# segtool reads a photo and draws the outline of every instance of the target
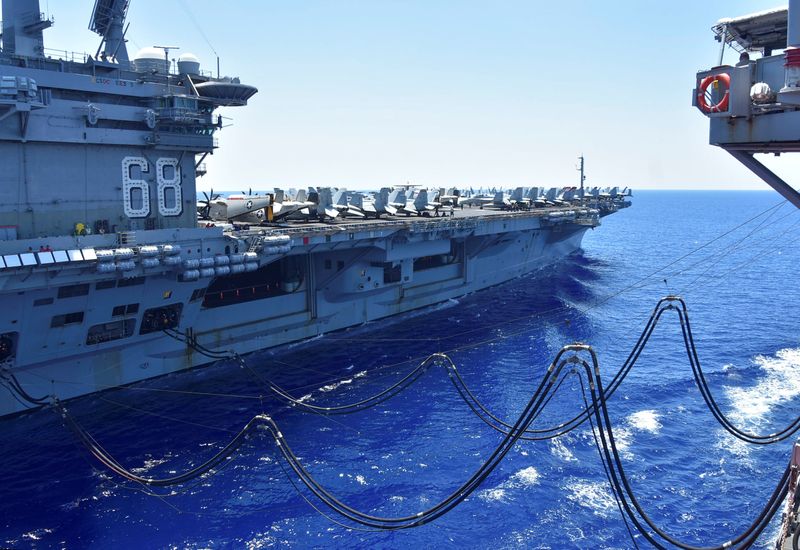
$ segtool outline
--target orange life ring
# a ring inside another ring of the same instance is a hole
[[[697,103],[699,108],[706,113],[714,113],[728,111],[730,92],[730,76],[726,73],[720,73],[716,75],[709,75],[702,80],[697,94]],[[706,92],[711,84],[721,82],[725,85],[725,92],[721,100],[717,103],[713,105],[709,105],[706,100]]]

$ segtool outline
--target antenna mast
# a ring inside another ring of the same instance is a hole
[[[171,66],[169,56],[169,51],[172,50],[181,49],[176,46],[153,46],[154,48],[163,50],[165,55],[166,75],[167,94],[169,95],[171,93],[170,84],[170,72]]]
[[[125,65],[130,61],[125,43],[125,35],[127,31],[124,25],[130,0],[96,0],[95,5],[89,25],[89,29],[103,37],[96,55],[102,55],[101,59],[105,61],[113,61]]]
[[[585,195],[584,188],[584,182],[586,178],[584,171],[584,156],[580,154],[579,159],[579,164],[577,169],[580,173],[580,198],[583,199]]]

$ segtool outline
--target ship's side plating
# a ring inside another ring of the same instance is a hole
[[[97,271],[103,260],[40,265],[6,270],[2,299],[12,313],[0,319],[0,333],[14,339],[15,355],[9,366],[30,394],[54,394],[64,399],[208,363],[208,358],[162,332],[165,327],[188,333],[205,347],[243,353],[310,337],[433,304],[506,281],[552,262],[577,249],[585,231],[597,220],[552,222],[546,213],[515,213],[411,222],[382,222],[250,235],[243,239],[209,230],[206,239],[178,238],[182,252],[169,257],[160,252],[161,265],[148,268],[137,266],[129,275],[109,277]],[[244,267],[223,277],[184,277],[196,267],[194,260],[217,267]],[[0,410],[7,414],[24,408],[7,393],[0,395]],[[170,257],[182,258],[177,270],[163,263]],[[155,241],[166,238],[165,230],[149,232]],[[260,253],[242,253],[260,241]],[[163,324],[164,313],[175,314],[174,320]],[[117,265],[132,259],[119,258],[110,261]]]

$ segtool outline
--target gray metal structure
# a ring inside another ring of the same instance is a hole
[[[788,8],[778,8],[736,18],[720,20],[712,29],[721,46],[719,66],[698,73],[692,103],[710,118],[710,143],[723,148],[794,205],[800,209],[800,193],[757,159],[756,154],[800,153],[800,0],[790,0]],[[800,444],[795,444],[792,455],[790,485],[781,530],[775,547],[781,550],[796,548],[800,519],[796,500],[800,462]],[[721,65],[726,45],[743,54],[736,66]],[[749,59],[750,52],[760,56],[756,59]]]
[[[294,341],[436,303],[518,277],[576,250],[585,231],[600,224],[600,217],[630,204],[615,191],[580,200],[563,191],[548,207],[511,211],[454,208],[449,217],[402,217],[326,223],[310,222],[245,228],[198,223],[195,178],[202,170],[202,159],[217,147],[215,132],[222,126],[214,114],[216,107],[243,105],[258,91],[234,78],[214,78],[201,72],[195,57],[185,56],[174,74],[159,50],[147,49],[129,59],[124,37],[127,0],[97,0],[89,27],[103,37],[97,55],[63,58],[46,55],[41,34],[51,23],[40,16],[38,0],[3,0],[3,46],[0,52],[0,357],[0,374],[13,375],[29,394],[71,398],[208,363],[190,344],[243,353]],[[0,416],[26,410],[8,388],[0,388]],[[168,331],[181,332],[184,343],[169,336]]]
[[[762,54],[758,59],[745,59],[735,65],[720,65],[697,73],[695,89],[693,93],[693,105],[701,109],[710,119],[710,143],[724,149],[796,206],[800,208],[800,193],[761,163],[754,155],[761,153],[779,154],[800,151],[800,67],[796,56],[800,42],[800,0],[790,0],[789,7],[769,10],[742,17],[721,20],[712,29],[722,48],[730,46],[738,52]],[[706,79],[709,84],[704,92],[702,85]]]

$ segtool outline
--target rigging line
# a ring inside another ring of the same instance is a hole
[[[249,371],[258,384],[268,392],[274,393],[280,397],[288,399],[291,405],[300,405],[307,408],[312,412],[316,412],[315,408],[292,398],[278,385],[260,376],[236,351],[231,351],[224,354],[218,353],[221,356],[235,361],[243,368]],[[209,356],[209,351],[194,340],[187,337],[183,341],[192,347]],[[338,421],[328,418],[327,420],[332,423],[351,430],[360,433],[358,429]]]
[[[688,257],[704,249],[712,244],[771,211],[781,206],[786,201],[782,201],[752,217],[738,225],[726,231],[689,252],[673,260],[665,265],[625,287],[595,302],[596,303],[583,309],[582,313],[585,314],[627,291],[638,286],[642,282],[655,276],[666,269]]]
[[[768,248],[750,257],[746,260],[722,272],[709,275],[700,275],[687,284],[685,293],[688,294],[708,287],[712,285],[717,285],[731,274],[744,269],[755,266],[758,261],[765,256],[778,252],[782,252],[787,246],[796,243],[800,238],[799,236],[778,247]]]
[[[427,523],[446,513],[470,495],[508,453],[520,434],[520,428],[524,428],[530,421],[530,415],[537,410],[548,389],[549,374],[542,381],[542,382],[517,423],[511,435],[505,436],[492,454],[474,474],[470,479],[448,497],[424,511],[411,516],[399,518],[380,518],[359,512],[340,501],[321,486],[294,457],[287,443],[274,425],[268,428],[275,431],[273,434],[280,449],[292,468],[302,481],[316,496],[333,510],[347,518],[360,524],[387,529],[403,529]],[[563,367],[564,361],[558,366],[558,373]],[[549,383],[550,388],[553,381]]]
[[[223,463],[228,457],[244,444],[247,435],[256,425],[264,420],[265,415],[258,415],[254,417],[236,435],[233,439],[214,455],[203,463],[183,473],[167,478],[148,478],[140,476],[121,466],[119,462],[106,452],[75,419],[64,406],[59,404],[57,409],[66,425],[83,441],[89,451],[102,463],[108,468],[122,477],[148,486],[165,487],[182,484],[207,474],[219,464]]]
[[[585,315],[591,310],[605,303],[615,297],[633,288],[640,288],[640,284],[666,269],[701,250],[768,213],[768,217],[764,220],[742,240],[750,236],[788,202],[784,200],[772,206],[734,227],[717,236],[709,241],[669,263],[648,275],[616,292],[605,296],[594,304],[585,308],[576,305],[572,306]],[[506,320],[498,324],[465,331],[442,337],[447,340],[462,334],[467,334],[479,330],[484,332],[498,326],[513,322],[532,318],[534,316],[528,315],[516,319]],[[388,341],[408,341],[409,339],[357,339],[329,337],[331,340],[379,342]],[[560,306],[544,313],[546,315],[570,310],[570,306]],[[792,211],[773,223],[780,221],[796,213],[796,211]],[[426,340],[426,338],[417,338],[409,340],[415,341]]]
[[[142,387],[134,385],[107,385],[95,383],[94,385],[101,390],[122,389],[134,391],[176,394],[181,395],[207,397],[232,398],[255,400],[260,400],[262,396],[207,392],[201,392],[185,390],[177,390],[171,389]],[[67,380],[46,378],[31,371],[30,375],[46,380],[61,384],[82,386],[84,383]]]
[[[277,387],[273,391],[281,398],[290,402],[291,404],[301,406],[309,410],[318,412],[324,414],[343,414],[346,412],[354,412],[364,410],[380,403],[413,385],[427,369],[430,363],[435,361],[436,354],[432,354],[424,360],[412,370],[398,381],[378,393],[351,404],[340,406],[332,406],[326,407],[313,405],[296,399],[292,396]]]
[[[399,362],[379,366],[374,368],[361,371],[371,375],[380,372],[383,376],[383,372],[389,369],[393,369],[411,363],[418,363],[423,361],[428,358],[430,354],[415,356]],[[312,391],[319,389],[320,385],[327,385],[337,383],[350,378],[354,378],[355,375],[346,376],[340,375],[334,378],[330,378],[294,387],[289,391],[293,392],[299,390],[307,390],[312,387]],[[291,368],[295,368],[295,365],[277,360],[270,360]],[[320,371],[317,372],[320,374],[331,374]],[[298,369],[303,370],[303,367],[297,367]]]
[[[87,447],[91,450],[96,457],[104,461],[107,466],[118,473],[124,476],[126,472],[124,470],[113,458],[109,458],[100,447],[89,435],[84,433],[79,433]],[[518,428],[519,420],[517,425],[513,426],[509,433],[508,432],[507,437],[514,437],[515,441],[522,437],[524,431],[526,431],[529,425],[547,403],[549,398],[545,398],[544,402],[540,399],[537,404],[536,412],[531,416],[526,419],[525,427],[519,432],[515,432]],[[672,309],[672,305],[670,302],[667,308],[657,309],[659,314],[668,309]],[[605,406],[605,401],[609,396],[604,393],[600,395],[604,398],[600,405]],[[554,376],[548,388],[548,392],[552,389],[555,382],[555,376]],[[698,382],[702,389],[703,387],[703,380],[702,377]],[[194,471],[188,474],[184,479],[191,479],[191,475]],[[172,478],[168,481],[175,484],[175,478]],[[689,328],[687,326],[687,334],[691,335]],[[685,303],[681,302],[681,306],[685,309]],[[152,480],[148,480],[148,484],[153,484]],[[552,371],[552,364],[550,369],[548,369],[548,373]],[[592,403],[597,407],[597,402],[595,401]],[[258,419],[263,419],[263,416],[259,416]],[[132,477],[134,478],[128,477],[135,480],[138,478]],[[231,447],[233,449],[231,452],[235,451],[235,448]],[[709,406],[714,403],[709,402]],[[597,410],[594,410],[595,414],[597,414]],[[206,471],[211,470],[208,467]],[[673,301],[678,299],[672,298]],[[212,464],[211,469],[215,466]],[[299,471],[297,475],[301,475]],[[198,475],[203,475],[202,472]],[[562,368],[560,364],[559,369]],[[268,421],[272,422],[271,419]],[[700,372],[701,376],[702,372]]]
[[[752,266],[754,261],[759,259],[764,256],[773,253],[777,250],[782,251],[786,246],[794,243],[800,240],[800,237],[796,237],[778,248],[768,248],[752,256],[747,260],[735,266],[724,272],[708,277],[702,282],[696,285],[692,290],[695,290],[709,284],[714,279],[718,280],[728,276],[729,275],[734,272],[749,266]],[[689,284],[693,284],[702,277],[698,277]],[[781,235],[778,238],[791,230],[794,226],[788,229]],[[799,221],[796,225],[800,225]]]
[[[288,367],[294,369],[319,375],[330,376],[331,372],[313,368],[306,366],[302,366],[295,364],[293,364],[270,357],[269,361],[276,364]]]
[[[508,452],[518,436],[520,428],[524,429],[531,420],[525,417],[535,412],[541,404],[542,398],[552,386],[555,377],[548,383],[549,376],[545,376],[536,393],[537,399],[532,399],[516,426],[511,436],[505,436],[502,443],[479,471],[462,487],[470,490],[454,494],[440,504],[437,508],[441,513],[432,517],[429,521],[448,511],[458,503],[468,496]],[[288,446],[277,426],[271,418],[263,415],[258,415],[248,423],[241,433],[245,433],[261,422],[265,423],[267,428],[272,434],[290,465],[312,491],[325,502],[350,519],[359,520],[359,513],[337,500],[309,476],[304,476],[307,472]],[[89,435],[82,431],[62,405],[62,417],[76,432],[95,457],[103,461],[106,466],[119,475],[151,485],[167,485],[174,484],[203,475],[204,467],[201,465],[188,472],[163,480],[149,479],[134,475],[120,466],[113,459],[102,454],[102,449],[98,449]],[[230,443],[226,448],[231,452],[220,452],[218,456],[234,453],[236,448]],[[415,519],[414,524],[422,524],[419,513],[406,519]],[[557,375],[564,366],[563,360],[558,367]],[[371,521],[370,516],[361,513],[362,518]],[[388,522],[395,523],[399,520],[389,517]],[[399,528],[395,525],[388,528]],[[562,352],[556,358],[561,358]],[[349,513],[355,513],[355,517]]]
[[[530,331],[530,330],[527,326],[512,332],[508,332],[499,336],[491,338],[487,338],[479,341],[474,341],[468,344],[464,344],[443,350],[443,353],[450,354],[502,341],[518,335],[524,334]],[[597,303],[581,312],[580,306],[575,305],[570,307],[584,314],[601,304]],[[614,295],[610,295],[604,300],[607,301],[621,293],[621,291]],[[412,360],[410,360],[388,366],[400,365]],[[419,360],[423,357],[419,357],[414,360]],[[372,369],[376,370],[380,369]]]
[[[306,408],[312,412],[318,412],[314,407],[293,399],[278,385],[263,378],[237,353],[233,351],[223,353],[219,352],[211,352],[192,339],[192,341],[184,335],[185,339],[181,340],[180,338],[173,336],[173,337],[206,355],[212,357],[211,353],[215,353],[220,358],[234,360],[243,368],[247,369],[255,379],[266,391],[274,393],[283,398],[288,399],[291,405],[300,405]],[[330,422],[337,425],[351,430],[357,433],[361,433],[358,429],[330,418],[325,415],[321,415]],[[263,406],[263,396],[259,396],[262,398],[262,408]]]
[[[277,385],[275,386],[280,388],[287,393],[294,392],[300,390],[311,393],[315,391],[324,391],[323,388],[330,385],[340,384],[348,380],[358,377],[354,375],[347,376],[341,375],[334,378],[331,378],[315,381],[311,383],[295,386],[290,390],[286,390]],[[406,363],[413,362],[410,360],[399,364],[389,365],[378,367],[372,371],[365,371],[370,373],[379,371],[390,368],[393,368]],[[287,363],[281,363],[289,368],[295,368],[295,366]],[[313,370],[311,372],[319,374],[332,374]],[[306,370],[298,365],[297,370],[301,371]]]
[[[528,326],[517,330],[513,332],[500,335],[495,337],[453,347],[443,350],[443,353],[454,353],[474,348],[508,339],[508,338],[529,332],[532,327]],[[427,355],[408,358],[408,359],[398,362],[384,365],[370,369],[366,371],[370,374],[404,365],[408,363],[421,361],[428,357]],[[332,383],[341,380],[341,376],[300,386],[294,387],[291,391],[316,387],[321,384]],[[288,367],[293,368],[304,369],[302,367],[272,358],[270,360]],[[566,306],[558,309],[578,309],[574,306]],[[519,319],[530,319],[531,316],[519,317]],[[474,332],[471,330],[463,333]],[[477,330],[485,331],[482,328]]]
[[[635,364],[649,340],[663,313],[674,308],[678,313],[684,335],[684,345],[688,354],[695,378],[702,395],[711,412],[724,428],[737,437],[751,443],[766,444],[778,442],[790,436],[800,425],[800,417],[788,427],[779,432],[764,436],[750,434],[737,428],[729,421],[713,398],[699,366],[699,360],[696,356],[696,347],[692,348],[693,341],[688,324],[688,313],[685,302],[681,298],[669,297],[659,301],[646,327],[628,358],[619,371],[614,376],[608,390],[606,397],[610,397],[619,386]],[[463,399],[468,397],[487,416],[497,423],[507,428],[511,427],[498,418],[480,403],[465,384],[452,360],[446,354],[434,354],[420,364],[417,370],[431,360],[439,362],[448,361],[451,379],[455,383],[454,376],[463,388],[456,385]],[[582,423],[591,411],[585,411],[571,420],[558,426],[544,430],[532,430],[537,433],[551,433],[546,439],[553,437],[552,432],[559,429],[573,429]],[[324,414],[353,412],[376,396],[357,403],[336,407],[315,407]],[[502,429],[487,421],[476,409],[470,405],[473,411],[477,414],[492,428],[505,433]],[[400,386],[405,379],[377,395],[379,398]],[[672,302],[678,302],[682,308],[676,309]],[[406,379],[417,373],[416,369],[407,375]],[[288,399],[295,399],[290,396],[283,396]]]
[[[160,493],[150,490],[146,484],[133,481],[129,482],[137,486],[129,486],[122,484],[116,484],[117,487],[131,490],[139,492],[147,496],[152,496],[161,499],[168,505],[167,498],[176,498],[188,494],[192,491],[206,484],[212,478],[222,473],[227,467],[238,459],[242,455],[234,453],[226,458],[220,465],[211,470],[206,474],[195,479],[194,483],[188,483],[179,489],[171,488],[168,493]],[[187,513],[192,513],[198,516],[202,515],[194,510]],[[207,516],[212,514],[203,514]]]
[[[313,408],[299,400],[295,400],[292,398],[278,386],[274,385],[275,389],[269,388],[274,394],[289,402],[289,410],[293,409],[295,404],[301,405],[304,410],[316,414],[329,422],[352,431],[357,434],[361,433],[359,429],[332,418],[325,414]]]
[[[765,225],[787,202],[786,200],[780,207],[769,214],[746,235],[721,250],[712,253],[692,264],[667,276],[670,278],[674,278],[705,262],[709,262],[716,263],[717,257],[725,257],[738,248],[748,239],[752,236],[784,220],[789,217],[798,213],[798,210],[794,210],[775,220],[765,226]]]
[[[570,305],[563,305],[546,310],[533,314],[529,314],[513,318],[507,318],[501,321],[484,326],[465,330],[457,332],[448,332],[445,336],[435,337],[384,338],[376,338],[338,337],[334,335],[330,336],[326,335],[326,339],[332,341],[353,341],[361,343],[400,342],[418,342],[422,341],[431,342],[442,340],[448,340],[465,336],[475,332],[484,332],[503,326],[521,321],[527,321],[536,320],[537,322],[529,327],[533,328],[538,325],[543,324],[556,316],[565,313],[574,307]]]
[[[200,25],[198,20],[186,1],[187,0],[179,0],[179,3],[194,25],[215,56],[219,57],[218,54]]]
[[[710,262],[708,267],[705,272],[721,263],[721,260],[728,256],[733,256],[733,254],[728,252],[729,250],[737,252],[749,250],[753,248],[763,248],[765,243],[771,243],[789,233],[800,224],[800,221],[795,221],[788,225],[778,229],[772,234],[760,235],[760,239],[756,241],[752,241],[746,244],[742,242],[737,242],[732,244],[726,249],[721,251],[717,254],[718,258],[714,261]],[[800,210],[793,210],[778,220],[775,220],[771,225],[776,224],[791,216],[796,216]],[[694,264],[673,275],[680,275],[686,273],[691,274],[691,269],[699,264]],[[760,230],[764,231],[768,228],[765,227]]]
[[[671,308],[671,297],[659,300],[638,340],[626,360],[614,376],[607,392],[606,398],[610,398],[626,377],[635,364],[653,333],[664,311]],[[592,411],[585,410],[571,419],[558,425],[545,429],[528,429],[525,433],[547,434],[561,429],[558,435],[562,435],[578,427],[585,421]],[[468,395],[470,399],[485,415],[504,428],[509,429],[511,426],[490,412],[471,392],[461,376],[457,368],[448,357],[444,357],[453,364],[451,371],[463,387],[463,393],[459,388],[459,393]],[[502,429],[490,424],[493,428],[504,433]],[[538,437],[533,439],[549,439]]]
[[[273,393],[280,396],[286,395],[284,391],[277,385],[262,377],[246,362],[242,356],[235,352],[231,352],[236,362],[243,368],[249,371],[256,381],[265,391]],[[353,431],[358,434],[360,434],[359,430],[340,421],[328,418],[324,415],[319,415],[325,418],[328,422]],[[262,413],[267,414],[263,409],[263,398],[262,400]],[[311,412],[318,412],[310,408]],[[302,402],[298,401],[296,402],[302,404]],[[304,408],[307,405],[303,404]]]
[[[227,352],[226,359],[235,359],[243,367],[249,369],[258,382],[264,385],[267,390],[279,395],[282,393],[288,395],[288,392],[273,382],[266,380],[255,372],[246,362],[242,357],[235,352]],[[318,386],[327,382],[338,382],[342,380],[341,376],[336,378],[325,381],[321,381],[298,387],[293,390],[301,389]],[[189,347],[201,346],[195,342],[190,342],[187,340],[181,340],[191,346]],[[395,366],[404,364],[415,360],[413,359],[402,362],[382,367]],[[294,365],[275,360],[277,362],[293,368]],[[423,361],[430,356],[426,356],[419,359]],[[270,383],[274,388],[269,387]],[[324,374],[320,371],[317,372]]]
[[[49,383],[52,385],[56,383],[65,383],[73,385],[82,385],[78,382],[58,380],[40,374],[34,370],[26,371],[27,375]],[[119,359],[111,363],[108,366],[98,370],[93,370],[95,379],[101,377],[105,373],[120,368],[122,364],[122,360]],[[128,385],[121,385],[117,386],[100,386],[102,390],[124,388],[135,389]],[[59,397],[57,396],[47,396],[50,397]],[[0,368],[0,373],[3,371]],[[43,406],[46,403],[42,403]]]
[[[485,339],[445,349],[442,353],[450,354],[469,349],[483,346],[503,341],[515,336],[518,336],[530,332],[530,329],[526,328],[521,328],[521,329],[505,333],[499,336]],[[590,308],[585,311],[588,312]]]
[[[596,357],[588,346],[566,346],[559,354],[546,375],[545,380],[551,377],[551,382],[543,394],[541,385],[535,394],[536,402],[531,409],[534,397],[511,433],[479,470],[466,484],[462,485],[458,492],[431,508],[412,517],[417,518],[409,523],[402,523],[407,518],[378,518],[360,513],[337,501],[311,477],[301,464],[292,458],[292,454],[279,432],[274,435],[286,459],[305,485],[319,498],[332,509],[351,520],[364,524],[383,528],[400,529],[421,525],[439,517],[451,509],[476,488],[498,463],[494,459],[501,460],[510,448],[500,448],[507,440],[516,441],[522,429],[528,425],[531,419],[530,413],[535,414],[541,402],[542,397],[550,391],[553,383],[565,365],[573,361],[566,359],[559,361],[566,351],[572,351],[583,348],[593,354],[592,358],[595,371],[599,378],[599,368]],[[590,381],[590,388],[594,391],[590,368],[583,360],[581,363],[587,371]],[[599,421],[599,408],[596,396],[593,392],[594,408]],[[373,520],[399,523],[391,526],[375,524]],[[638,520],[632,514],[632,520],[638,524]],[[609,439],[614,437],[609,430]],[[557,363],[556,373],[552,372]],[[276,429],[273,424],[269,430]],[[647,535],[646,530],[641,530]],[[657,542],[650,538],[658,546]]]
[[[511,426],[499,420],[482,405],[471,393],[466,385],[461,380],[458,384],[451,378],[451,380],[460,396],[475,415],[492,429],[504,435],[508,435]],[[558,427],[536,430],[529,428],[525,429],[524,434],[539,433],[550,433],[550,435],[538,436],[523,435],[518,439],[528,441],[542,441],[555,439],[568,433],[580,426],[580,422],[559,432],[553,433]],[[531,424],[537,419],[557,393],[562,385],[566,380],[570,373],[563,375],[543,404],[540,412],[532,418]],[[506,430],[492,423],[492,419],[502,425],[507,426]]]
[[[234,358],[231,351],[220,352],[209,350],[198,343],[195,338],[189,338],[185,333],[181,333],[174,329],[164,329],[162,332],[168,336],[182,343],[186,344],[203,355],[212,359],[219,360],[231,359]]]
[[[686,294],[690,294],[697,291],[712,285],[717,285],[723,280],[735,272],[742,271],[755,266],[757,261],[770,254],[779,253],[786,249],[784,246],[770,250],[766,250],[760,253],[754,255],[747,260],[721,273],[711,275],[706,277],[700,276],[689,283]],[[797,242],[800,238],[798,237],[785,244],[789,245]]]
[[[787,218],[796,215],[798,211],[794,210],[775,220],[766,225],[763,225],[779,210],[775,210],[747,234],[740,238],[684,267],[665,275],[669,279],[677,278],[685,274],[691,275],[694,269],[705,264],[707,266],[704,272],[718,264],[725,258],[731,256],[736,252],[742,251],[757,246],[763,245],[763,242],[768,242],[775,239],[778,233],[773,234],[761,235],[761,234]],[[757,234],[763,240],[757,241],[744,242]],[[643,283],[639,287],[645,287],[649,283]]]
[[[180,508],[176,505],[166,499],[165,496],[151,491],[148,491],[141,487],[130,487],[119,484],[113,485],[118,489],[131,491],[143,494],[149,497],[153,497],[159,500],[164,504],[179,514],[194,513],[190,511],[188,512]],[[173,495],[165,495],[169,497]]]
[[[119,407],[135,411],[140,413],[170,421],[203,428],[235,434],[238,431],[227,428],[217,426],[213,426],[165,415],[120,402],[104,397],[100,397],[100,400]]]
[[[426,368],[427,359],[411,373],[392,386],[383,391],[379,395],[372,396],[357,403],[348,405],[344,407],[320,407],[295,399],[277,384],[260,376],[242,357],[237,355],[237,360],[240,365],[250,371],[257,381],[268,392],[275,394],[293,407],[300,407],[309,412],[313,412],[326,419],[330,422],[360,434],[360,430],[328,417],[333,414],[344,414],[345,409],[349,412],[357,412],[377,405],[406,388],[396,389],[410,379],[415,371]],[[410,386],[420,376],[416,376],[406,387]]]
[[[165,499],[169,496],[177,496],[185,493],[203,484],[206,480],[201,480],[178,491],[173,490],[170,494],[166,495],[147,490],[147,488],[143,486],[134,487],[119,483],[107,476],[106,472],[97,468],[94,462],[90,461],[84,452],[85,446],[81,447],[81,442],[73,438],[72,443],[74,444],[79,456],[85,461],[90,470],[94,472],[99,478],[105,478],[104,484],[106,482],[114,488],[124,490],[134,491],[160,500],[165,504],[180,513],[185,512]],[[228,462],[225,462],[222,467],[227,466]],[[188,513],[197,513],[191,511]]]
[[[381,529],[361,527],[346,524],[337,520],[330,515],[326,514],[315,505],[299,488],[292,477],[286,469],[282,457],[278,457],[276,460],[280,468],[296,492],[305,502],[310,507],[321,516],[332,523],[341,527],[349,531],[368,532],[375,533],[384,531]]]
[[[800,223],[800,221],[797,221],[784,229],[779,233],[763,240],[746,246],[742,246],[737,250],[741,251],[758,246],[764,253],[764,248],[769,252],[776,250],[764,245],[774,242],[794,230]],[[706,275],[712,269],[719,266],[721,262],[722,256],[719,261],[711,263],[692,280],[687,286],[691,286]],[[730,271],[721,275],[715,275],[713,274],[709,277],[717,278],[721,278],[727,275]],[[688,275],[695,275],[687,270],[683,271]],[[747,263],[751,262],[754,257],[759,257],[758,253],[756,256],[750,258]],[[796,210],[792,213],[800,212]]]
[[[502,459],[540,411],[542,404],[552,390],[555,382],[565,365],[574,361],[562,358],[567,351],[585,350],[591,353],[593,366],[597,379],[597,394],[593,382],[592,371],[586,361],[579,361],[586,371],[592,393],[592,399],[605,455],[608,459],[608,446],[603,421],[607,430],[608,438],[625,492],[630,498],[637,512],[660,536],[682,547],[692,548],[675,541],[652,524],[636,500],[627,481],[614,443],[613,434],[606,404],[606,398],[600,377],[597,357],[589,346],[567,346],[557,355],[523,413],[495,451],[474,475],[454,493],[437,505],[415,515],[404,518],[379,518],[358,512],[335,498],[314,480],[292,452],[273,420],[268,417],[260,415],[251,420],[245,430],[255,425],[256,421],[265,422],[284,456],[303,482],[319,498],[335,511],[351,520],[377,527],[392,529],[411,527],[424,524],[448,512],[476,489]],[[773,508],[767,507],[746,533],[758,536],[781,503],[773,498]],[[190,472],[167,480],[171,483],[180,477],[203,475],[198,467]],[[128,474],[113,460],[105,464],[121,475]],[[641,526],[631,511],[631,519],[649,540],[659,546]],[[78,434],[90,446],[93,441],[88,434]],[[783,490],[780,485],[775,489],[774,497],[786,492],[784,483]],[[611,475],[618,489],[617,473],[612,466]],[[375,524],[375,520],[390,523],[395,525]],[[99,458],[96,448],[92,448],[93,454]],[[68,414],[63,414],[64,420],[69,420]],[[735,542],[742,542],[743,534]],[[622,500],[627,510],[627,499]],[[151,486],[154,480],[147,480]],[[788,478],[788,468],[784,476]],[[602,420],[600,414],[601,408],[603,413]],[[609,465],[615,464],[608,460]]]
[[[173,508],[181,514],[185,511],[168,501],[169,498],[182,496],[199,487],[206,483],[207,478],[203,478],[178,490],[173,489],[168,493],[159,493],[154,491],[148,490],[146,486],[132,481],[127,484],[110,479],[109,478],[108,483],[112,489],[123,490],[141,494],[149,497],[153,497],[160,500],[165,504]],[[208,474],[209,479],[213,474]],[[219,472],[213,472],[214,475]],[[192,513],[191,511],[186,513]]]

